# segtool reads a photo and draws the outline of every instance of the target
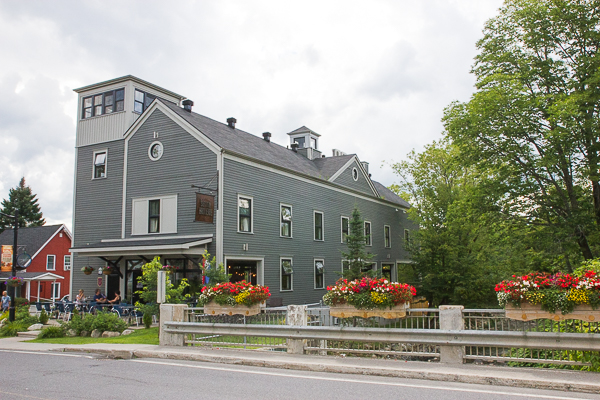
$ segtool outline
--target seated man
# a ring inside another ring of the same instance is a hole
[[[120,291],[116,290],[118,291],[115,291],[115,295],[114,299],[108,301],[109,303],[114,304],[120,304],[121,297],[120,295]]]
[[[106,296],[102,294],[100,289],[96,289],[95,294],[93,298],[93,301],[99,304],[102,304],[107,302],[107,300]]]

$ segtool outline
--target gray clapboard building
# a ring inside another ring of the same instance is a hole
[[[290,144],[282,146],[271,141],[269,132],[256,136],[238,129],[234,117],[222,123],[193,112],[193,102],[180,95],[132,76],[126,76],[74,90],[79,94],[76,142],[76,160],[74,197],[72,293],[82,288],[88,293],[99,287],[110,296],[119,289],[126,300],[135,301],[142,264],[158,255],[164,263],[179,267],[175,279],[188,278],[193,286],[201,286],[200,256],[206,249],[226,266],[233,280],[246,280],[269,286],[273,297],[285,304],[299,304],[319,301],[329,286],[337,280],[344,264],[341,252],[347,249],[344,240],[353,208],[357,206],[365,220],[368,251],[375,255],[373,267],[392,280],[396,279],[398,266],[409,261],[403,245],[412,227],[405,214],[410,205],[370,177],[367,164],[354,155],[333,150],[333,155],[326,157],[319,146],[320,135],[304,126],[289,133]],[[85,275],[80,270],[86,264],[95,268],[93,275]],[[111,276],[98,273],[107,266],[115,267]]]

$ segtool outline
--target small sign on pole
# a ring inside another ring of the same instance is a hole
[[[166,275],[167,275],[166,271],[158,271],[157,274],[157,303],[161,304],[166,302]]]
[[[1,261],[0,268],[2,272],[10,272],[12,271],[13,259],[13,246],[11,245],[2,245],[1,250]]]

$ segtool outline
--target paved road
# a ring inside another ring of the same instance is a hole
[[[71,399],[150,399],[329,399],[454,399],[458,400],[527,399],[600,399],[600,395],[490,386],[366,376],[269,369],[209,363],[152,359],[115,360],[87,354],[45,353],[21,351],[0,351],[0,400],[42,399],[46,400]]]

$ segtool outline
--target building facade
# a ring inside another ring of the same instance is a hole
[[[174,279],[188,278],[194,288],[201,285],[200,258],[205,249],[225,265],[233,280],[243,279],[269,286],[273,298],[284,304],[317,302],[338,278],[343,267],[342,252],[348,249],[343,240],[353,208],[357,207],[365,221],[365,232],[369,233],[366,250],[375,255],[373,267],[394,281],[399,264],[409,262],[403,241],[413,227],[407,219],[409,204],[370,177],[367,163],[336,150],[331,157],[325,157],[319,146],[320,135],[304,126],[289,133],[290,145],[285,147],[272,142],[267,131],[261,137],[239,130],[233,117],[222,124],[192,111],[193,101],[132,76],[127,76],[76,90],[79,95],[74,202],[74,263],[72,292],[82,288],[90,291],[98,287],[110,295],[118,288],[127,300],[135,301],[141,265],[156,256],[161,256],[161,262],[180,267]],[[91,277],[79,271],[84,264],[96,268]],[[117,267],[112,275],[98,275],[106,265]]]

